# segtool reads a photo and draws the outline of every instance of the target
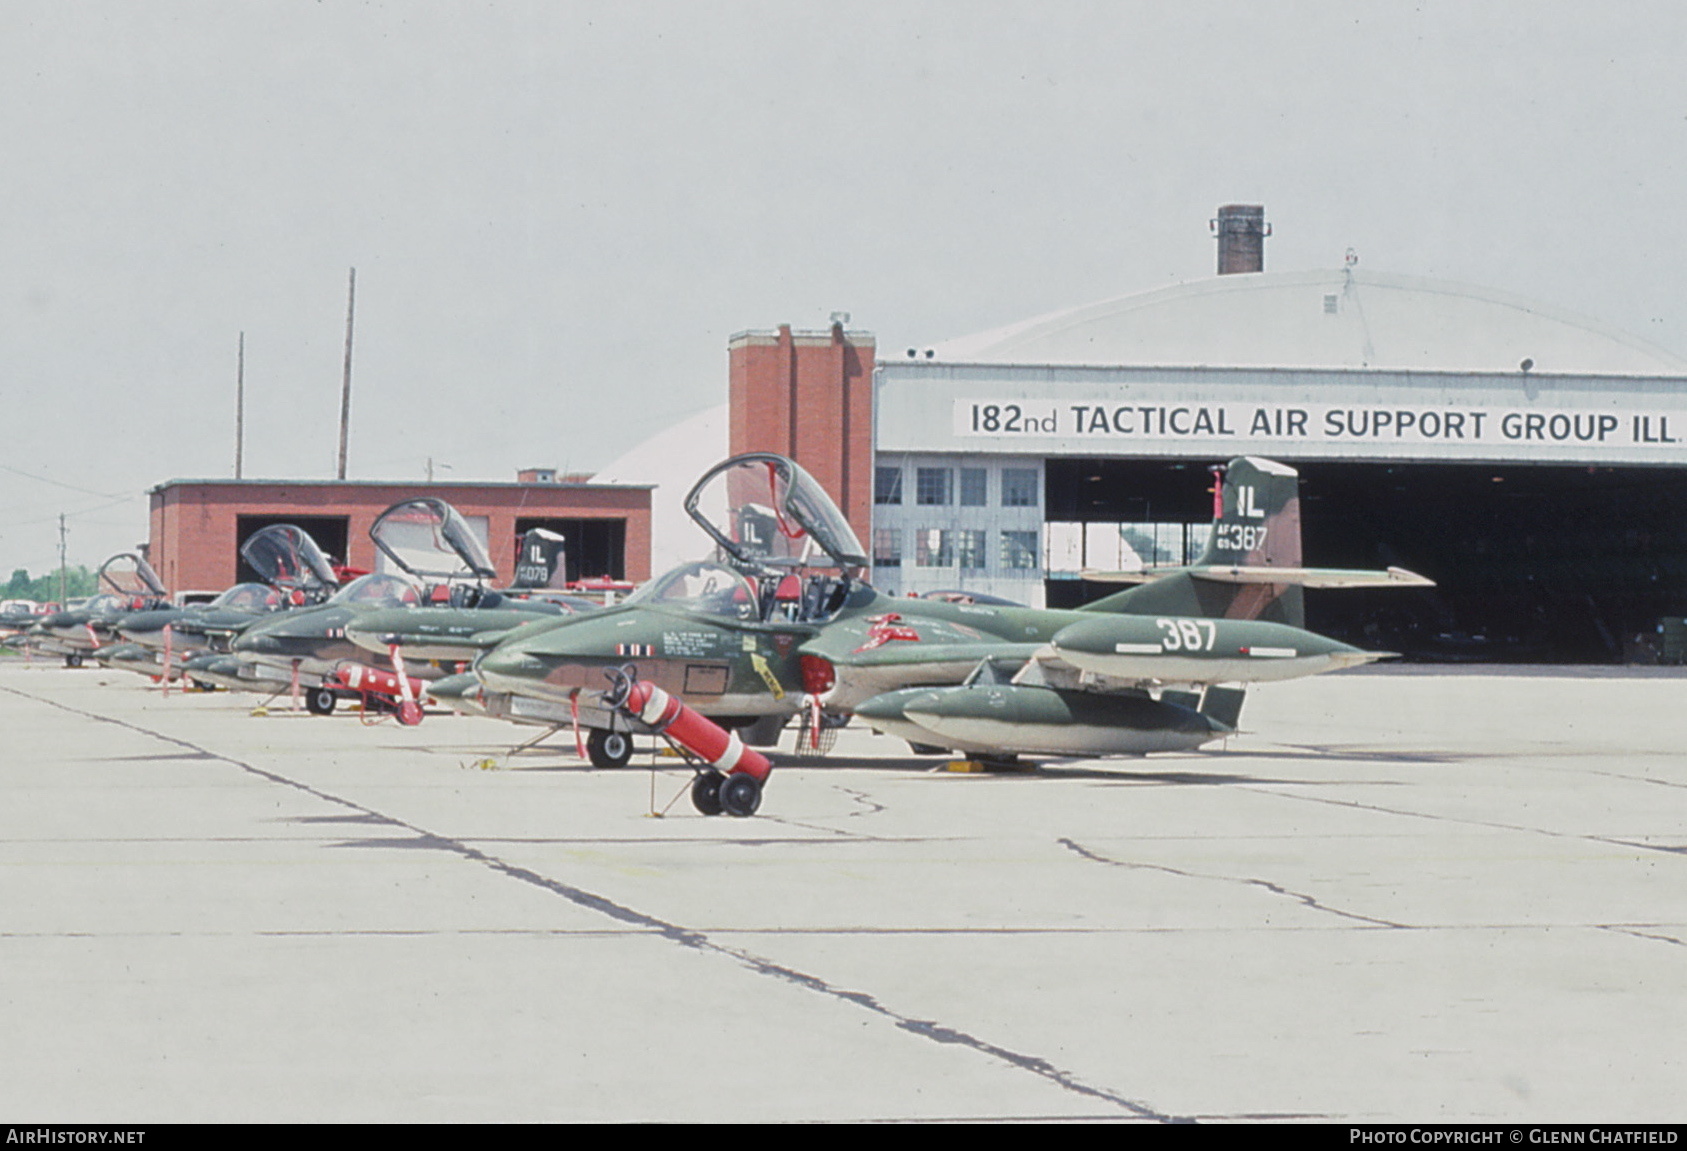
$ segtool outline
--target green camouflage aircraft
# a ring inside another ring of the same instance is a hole
[[[438,661],[468,659],[474,651],[447,641],[485,631],[501,635],[534,618],[553,620],[596,605],[568,597],[544,598],[535,587],[497,591],[483,585],[496,574],[486,550],[461,514],[442,499],[422,497],[393,504],[373,522],[369,535],[396,571],[371,573],[352,580],[321,605],[253,623],[232,639],[229,666],[211,662],[190,672],[225,683],[261,684],[276,692],[297,682],[311,713],[331,714],[339,697],[361,696],[393,711],[403,723],[419,723],[421,683],[454,671]],[[348,639],[348,629],[366,617],[384,619],[396,609],[413,637],[438,638],[443,647],[415,646],[407,652],[416,662],[405,667],[394,658],[389,641],[362,647]],[[523,546],[542,550],[546,578],[561,568],[560,536],[530,533]]]
[[[81,604],[39,618],[28,630],[10,638],[9,646],[38,653],[63,656],[66,667],[78,667],[99,648],[115,641],[117,623],[131,613],[157,608],[168,603],[168,592],[146,560],[129,552],[108,557],[96,575],[97,594]]]
[[[241,555],[264,582],[238,583],[206,603],[161,606],[128,613],[116,621],[113,629],[122,641],[100,647],[92,654],[103,666],[127,670],[160,679],[181,679],[186,663],[201,656],[227,650],[230,637],[271,613],[318,605],[333,593],[339,584],[333,568],[309,534],[294,524],[273,524],[254,532],[241,547]]]
[[[865,553],[836,505],[796,462],[767,452],[733,457],[709,471],[686,497],[686,511],[717,541],[719,558],[688,564],[651,580],[620,605],[572,619],[524,625],[489,648],[472,664],[478,690],[459,678],[442,687],[452,706],[531,723],[589,728],[588,753],[596,766],[624,765],[639,727],[601,702],[610,670],[624,666],[754,744],[770,745],[793,716],[804,714],[800,740],[824,747],[824,732],[853,714],[926,750],[965,750],[988,756],[1117,754],[1194,747],[1234,730],[1243,684],[1296,678],[1385,658],[1304,630],[1301,593],[1303,587],[1424,586],[1431,582],[1404,570],[1342,571],[1301,567],[1297,472],[1268,460],[1237,458],[1224,469],[1211,541],[1198,564],[1133,576],[1148,581],[1076,610],[1037,609],[974,597],[893,598],[862,581]]]

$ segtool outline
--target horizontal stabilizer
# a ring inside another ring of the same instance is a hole
[[[1293,586],[1313,588],[1400,587],[1435,587],[1434,581],[1402,568],[1391,567],[1383,571],[1370,570],[1251,566],[1209,566],[1195,567],[1153,568],[1114,571],[1084,568],[1080,573],[1082,579],[1097,583],[1134,584],[1150,583],[1165,576],[1181,573],[1200,579],[1221,583]]]
[[[1434,587],[1434,581],[1402,568],[1390,567],[1384,571],[1293,567],[1233,567],[1203,566],[1188,570],[1194,578],[1225,583],[1285,585],[1311,588]]]
[[[1190,570],[1184,567],[1177,568],[1118,570],[1082,569],[1079,574],[1083,580],[1092,582],[1122,584],[1140,584],[1150,582],[1165,575]]]

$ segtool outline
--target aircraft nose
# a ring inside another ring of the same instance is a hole
[[[528,681],[544,677],[546,667],[545,662],[519,649],[494,648],[480,656],[473,666],[473,671],[483,682],[493,686],[498,681]]]

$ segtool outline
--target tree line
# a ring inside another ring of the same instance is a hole
[[[13,570],[9,581],[0,592],[0,599],[26,599],[41,602],[56,602],[60,600],[60,573],[56,570],[44,575],[31,577],[26,569]],[[97,573],[84,566],[75,566],[65,570],[64,597],[68,599],[95,595]]]

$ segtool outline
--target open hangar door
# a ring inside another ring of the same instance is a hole
[[[1622,467],[1314,462],[1285,460],[1300,471],[1304,562],[1311,566],[1370,568],[1400,565],[1437,581],[1436,588],[1312,591],[1305,596],[1308,628],[1367,648],[1399,652],[1406,660],[1571,663],[1649,662],[1657,656],[1659,620],[1687,613],[1687,470],[1661,467]],[[1198,523],[1211,517],[1211,483],[1204,464],[1114,459],[1050,459],[1046,468],[1048,521]],[[1086,581],[1050,579],[1048,605],[1074,607],[1118,588]]]
[[[542,528],[562,535],[566,541],[566,577],[568,581],[605,577],[617,580],[625,579],[626,520],[622,519],[598,518],[517,518],[516,523],[516,546],[518,550],[520,537],[533,528]]]

